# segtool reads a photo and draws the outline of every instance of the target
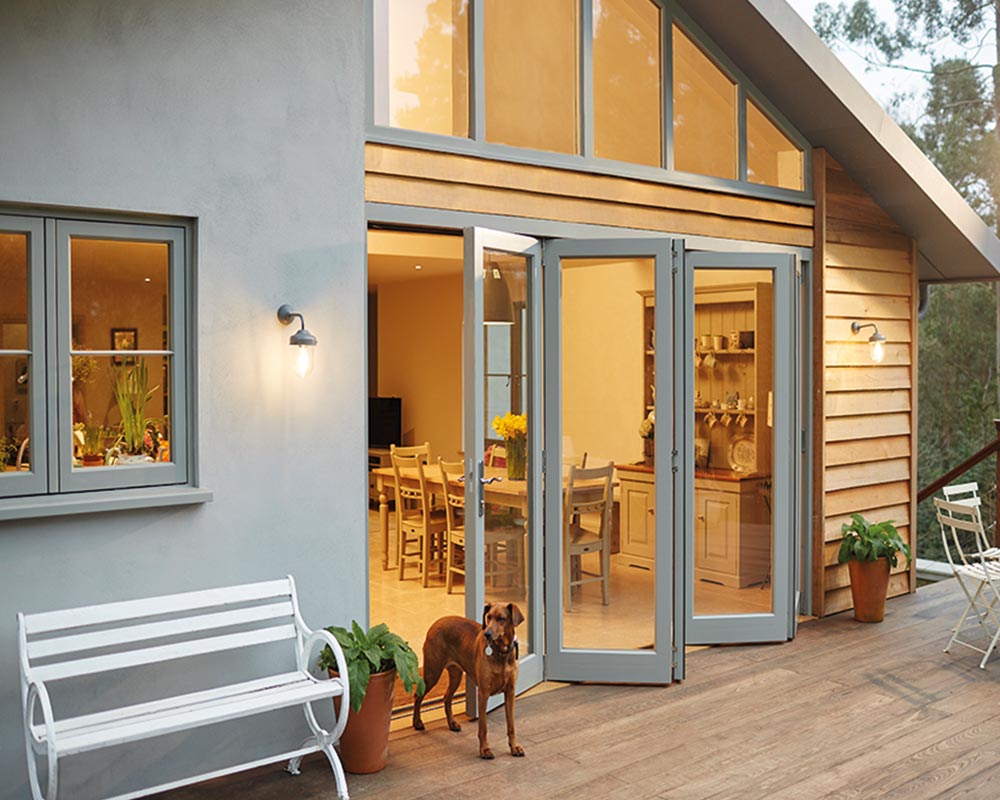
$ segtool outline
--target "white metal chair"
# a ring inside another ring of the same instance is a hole
[[[942,491],[945,501],[975,507],[982,525],[982,499],[979,494],[978,483],[974,481],[961,484],[954,484],[943,487]],[[981,558],[994,559],[1000,559],[1000,547],[990,546],[988,536],[981,553]],[[983,529],[985,534],[986,528],[984,524]]]
[[[953,643],[957,643],[983,654],[979,667],[984,668],[1000,637],[1000,620],[997,616],[996,605],[1000,597],[1000,563],[984,556],[988,549],[978,505],[934,498],[944,549],[955,576],[968,602],[944,651],[948,653]],[[959,637],[970,614],[989,640],[988,646],[984,649]]]
[[[563,517],[564,607],[567,612],[572,610],[572,587],[592,582],[601,582],[603,605],[609,605],[609,591],[611,535],[612,488],[613,464],[609,463],[605,467],[587,468],[571,467],[564,498]],[[599,573],[585,573],[580,562],[584,554],[599,553]],[[597,530],[583,527],[585,522],[592,519],[597,514]]]

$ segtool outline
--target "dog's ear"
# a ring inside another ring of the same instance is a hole
[[[484,606],[483,613],[482,627],[484,631],[487,626],[487,616],[491,608],[492,604],[487,601]]]
[[[514,627],[516,627],[524,621],[524,617],[518,606],[512,603],[508,603],[508,611]]]

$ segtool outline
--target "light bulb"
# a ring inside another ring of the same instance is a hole
[[[313,347],[301,345],[297,347],[298,351],[296,355],[295,367],[296,371],[300,378],[304,378],[311,373],[313,366]]]
[[[874,363],[878,364],[882,362],[885,354],[884,349],[884,339],[880,338],[876,339],[874,335],[870,341],[870,351],[871,359]]]

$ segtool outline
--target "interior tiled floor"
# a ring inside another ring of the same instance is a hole
[[[606,606],[602,604],[600,583],[591,583],[578,588],[574,593],[572,611],[563,613],[564,646],[579,648],[634,649],[650,647],[653,641],[653,572],[629,564],[624,558],[613,554],[611,558],[610,603]],[[426,630],[434,620],[447,615],[465,615],[465,599],[461,577],[448,595],[443,574],[432,574],[427,588],[422,589],[417,568],[407,568],[405,580],[399,581],[397,569],[383,570],[377,512],[369,511],[369,568],[372,623],[386,622],[392,630],[406,639],[417,653],[421,654]],[[739,589],[700,582],[695,587],[695,608],[699,614],[750,613],[771,610],[771,589],[757,586]],[[527,603],[523,587],[487,584],[487,600],[514,602],[526,608]],[[584,556],[583,570],[596,572],[596,555]],[[395,532],[390,513],[390,548],[395,547]],[[522,633],[520,638],[525,642],[528,637]]]

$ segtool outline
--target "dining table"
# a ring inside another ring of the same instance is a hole
[[[523,520],[528,518],[528,480],[508,478],[506,467],[484,466],[484,499],[486,504],[508,508],[520,513]],[[396,487],[396,476],[392,467],[379,467],[371,470],[378,496],[378,508],[379,528],[382,547],[382,567],[385,571],[394,567],[389,560],[389,510],[388,491]],[[425,486],[430,494],[444,495],[444,487],[440,469],[435,463],[423,467]],[[619,552],[620,531],[619,494],[616,480],[614,486],[614,501],[612,513],[611,553]],[[399,481],[403,486],[419,487],[419,481],[417,467],[399,468]],[[454,486],[463,486],[458,481]]]

